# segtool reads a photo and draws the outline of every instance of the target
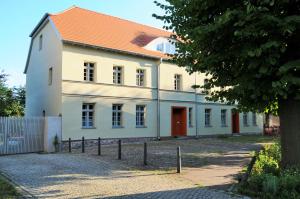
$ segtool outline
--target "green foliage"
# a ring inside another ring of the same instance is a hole
[[[278,175],[279,171],[279,164],[281,159],[280,146],[279,144],[276,144],[272,145],[266,145],[264,150],[261,150],[257,155],[257,159],[254,165],[253,164],[252,173],[254,175],[258,175],[263,173],[267,173],[271,174]]]
[[[8,198],[6,199],[13,198],[19,198],[20,196],[20,195],[16,190],[6,179],[1,176],[0,177],[0,198]]]
[[[8,75],[0,71],[0,116],[23,116],[24,114],[25,100],[25,88],[23,87],[15,88],[10,88],[6,85],[7,77]]]
[[[246,182],[240,185],[238,189],[240,193],[251,196],[261,198],[271,198],[269,199],[278,198],[289,198],[293,199],[300,198],[300,166],[298,169],[297,167],[288,169],[280,170],[278,166],[281,160],[281,150],[279,144],[274,144],[272,145],[266,145],[265,149],[256,154],[257,158],[250,176]]]
[[[212,76],[205,88],[226,87],[226,90],[212,92],[210,99],[215,101],[219,100],[233,104],[238,100],[241,111],[265,111],[273,113],[278,109],[278,100],[288,98],[295,98],[300,97],[299,91],[300,87],[300,14],[300,1],[278,0],[265,0],[261,1],[243,0],[239,1],[233,0],[166,0],[166,5],[155,1],[156,5],[166,11],[163,16],[153,15],[157,18],[165,22],[165,28],[174,32],[173,38],[178,38],[177,47],[177,52],[173,57],[173,61],[180,66],[185,67],[189,73],[199,71]]]

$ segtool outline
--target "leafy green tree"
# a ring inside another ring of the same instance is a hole
[[[222,87],[227,89],[212,93],[211,100],[218,100],[233,104],[237,102],[241,111],[278,112],[280,117],[281,125],[282,162],[283,166],[300,165],[300,65],[300,0],[172,0],[167,0],[163,4],[155,1],[156,5],[160,6],[166,13],[162,16],[153,15],[157,18],[165,22],[165,28],[174,32],[173,37],[179,40],[176,44],[178,51],[173,57],[173,61],[180,66],[186,67],[187,71],[191,73],[198,71],[203,72],[211,77],[206,88]]]
[[[8,75],[6,74],[2,71],[1,73],[0,71],[0,116],[23,116],[24,114],[25,100],[25,91],[24,87],[14,88],[9,88],[6,83]]]

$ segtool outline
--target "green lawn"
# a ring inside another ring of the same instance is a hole
[[[234,136],[222,137],[218,138],[221,139],[225,141],[231,142],[244,143],[273,143],[279,140],[279,137],[270,136],[256,135],[240,135],[238,136]]]
[[[8,181],[1,176],[0,177],[0,197],[1,199],[4,198],[15,198],[20,197],[20,195],[13,186],[9,183],[8,182]]]

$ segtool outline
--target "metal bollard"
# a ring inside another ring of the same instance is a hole
[[[85,143],[84,139],[85,140],[83,135],[82,140],[82,153],[86,152],[85,151],[85,145],[84,147]]]
[[[71,153],[71,138],[69,138],[69,153]]]
[[[177,173],[181,173],[181,154],[180,147],[177,147]]]
[[[144,146],[144,165],[147,165],[147,144],[145,141]]]
[[[101,153],[101,140],[99,136],[98,141],[98,154],[100,157]]]
[[[121,140],[119,140],[118,143],[118,159],[121,160]]]

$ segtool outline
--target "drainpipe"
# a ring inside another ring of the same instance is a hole
[[[162,62],[162,58],[161,57],[157,66],[157,78],[156,76],[157,80],[157,139],[160,140],[160,91],[159,93],[160,89],[160,66]]]
[[[198,122],[197,118],[198,116],[198,112],[197,108],[198,110],[197,99],[197,88],[195,87],[195,126],[196,134],[196,138],[198,138],[198,124],[197,120]],[[195,86],[197,85],[197,79],[196,81],[197,77],[197,72],[195,72]]]

